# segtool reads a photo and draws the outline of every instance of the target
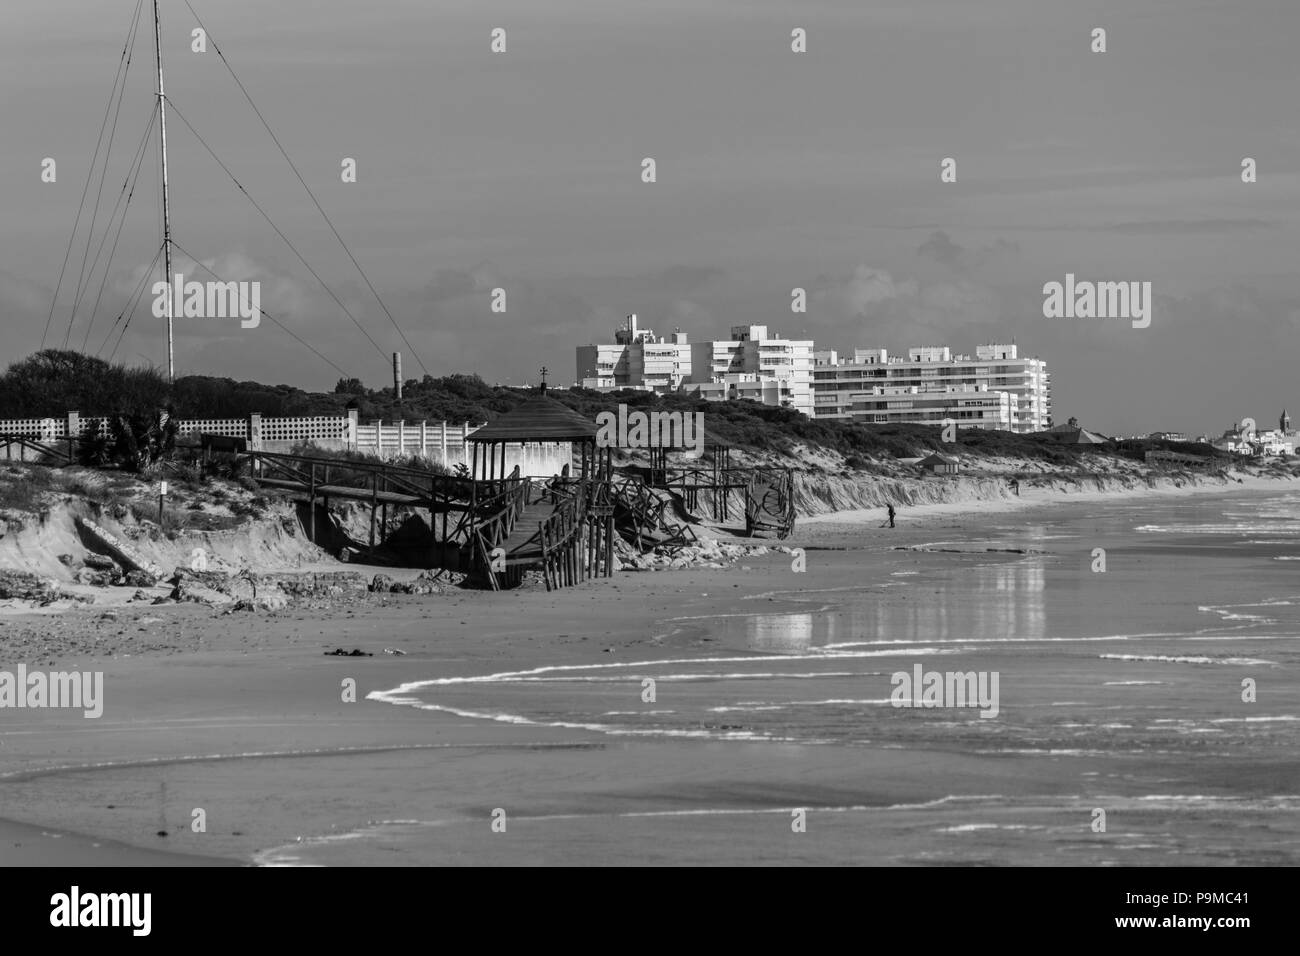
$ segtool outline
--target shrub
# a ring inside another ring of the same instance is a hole
[[[113,466],[141,475],[154,467],[173,452],[177,431],[176,419],[164,410],[116,415],[109,418],[107,433],[102,432],[78,445],[81,463],[96,467]]]
[[[47,349],[12,364],[0,376],[0,408],[4,408],[6,417],[63,417],[69,410],[88,415],[110,413],[139,414],[167,406],[169,399],[169,389],[164,375],[155,368],[134,368],[108,362],[76,351]]]
[[[29,475],[8,475],[0,479],[0,509],[7,509],[32,512],[40,509],[40,487]]]

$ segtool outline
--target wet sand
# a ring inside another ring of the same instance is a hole
[[[1131,532],[1148,514],[1134,503],[1087,501],[1007,512],[908,514],[893,531],[844,519],[804,523],[791,543],[808,545],[805,574],[778,552],[730,568],[629,574],[567,590],[385,597],[364,608],[224,616],[202,607],[146,608],[105,623],[76,610],[86,635],[106,625],[168,648],[112,657],[56,656],[50,668],[105,670],[106,707],[98,721],[61,711],[6,711],[0,731],[0,815],[64,837],[0,826],[0,863],[159,861],[203,858],[280,864],[819,863],[1291,864],[1300,859],[1300,764],[1294,718],[1300,714],[1296,620],[1290,607],[1240,608],[1300,593],[1283,545],[1241,545],[1236,537]],[[891,708],[889,675],[917,663],[944,670],[998,670],[1002,713],[987,721],[971,710]],[[406,685],[458,677],[476,680],[416,689],[404,705],[366,697]],[[1218,515],[1221,496],[1200,495],[1161,506]],[[40,633],[58,622],[35,616],[1,622]],[[374,658],[328,658],[321,653],[338,646],[375,652]],[[1245,513],[1285,488],[1235,497]],[[1240,702],[1241,678],[1258,680],[1259,703]],[[1093,547],[1107,548],[1107,573],[1089,571]],[[341,701],[341,681],[357,680],[356,703]],[[657,701],[643,702],[643,677],[657,679]],[[194,809],[206,811],[206,833],[191,831]],[[1107,810],[1107,832],[1093,832],[1094,810]],[[163,618],[136,632],[128,615]],[[520,679],[483,677],[562,667]],[[491,827],[496,809],[504,811],[505,833]],[[791,828],[802,808],[806,832]]]

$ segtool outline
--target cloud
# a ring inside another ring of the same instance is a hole
[[[1019,243],[999,238],[989,244],[973,249],[969,249],[952,240],[944,230],[936,230],[918,247],[917,252],[920,256],[930,259],[956,271],[968,272],[974,271],[1000,257],[1020,254]]]
[[[1234,233],[1278,228],[1278,223],[1272,221],[1250,218],[1234,219],[1168,220],[1137,221],[1118,223],[1101,227],[1102,230],[1128,234],[1173,235]]]
[[[688,330],[698,329],[703,332],[713,327],[715,323],[712,315],[709,310],[694,302],[682,299],[674,300],[664,318],[665,328],[658,334],[665,334],[673,328],[682,327]]]
[[[943,264],[950,266],[955,266],[963,251],[963,247],[952,241],[945,231],[934,231],[920,246],[917,251],[919,255],[930,257]]]
[[[681,265],[673,265],[653,275],[657,282],[673,289],[679,293],[683,293],[693,291],[722,276],[724,271],[716,268]]]
[[[860,264],[848,277],[819,279],[812,292],[808,326],[815,332],[820,347],[843,348],[868,345],[898,349],[921,344],[951,343],[955,345],[989,334],[989,326],[996,329],[1004,312],[1001,296],[992,289],[966,276],[952,276],[935,280],[919,277],[896,278],[885,270]]]

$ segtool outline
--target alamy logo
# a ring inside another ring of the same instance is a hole
[[[164,318],[169,295],[173,303],[172,316],[192,318],[223,318],[240,317],[242,328],[250,329],[258,327],[261,318],[260,301],[260,282],[185,281],[183,273],[176,273],[173,284],[163,281],[155,282],[151,290],[155,297],[152,309],[154,317]]]
[[[913,672],[895,672],[891,678],[892,693],[889,699],[894,708],[980,707],[980,718],[995,718],[999,712],[999,672],[923,672],[922,664],[914,664]]]
[[[19,664],[16,673],[0,669],[0,708],[72,708],[83,709],[85,718],[99,718],[103,712],[103,672],[28,672],[25,664]]]
[[[136,937],[149,936],[151,929],[151,893],[81,893],[78,886],[73,885],[68,893],[54,894],[50,900],[51,905],[50,924],[55,927],[130,927]]]
[[[704,450],[704,413],[628,411],[626,404],[619,404],[617,414],[605,410],[596,416],[597,430],[596,441],[597,447],[643,448],[683,448],[688,457],[700,458]]]
[[[1049,282],[1043,286],[1044,301],[1043,315],[1048,318],[1115,318],[1130,319],[1133,328],[1147,328],[1151,325],[1152,285],[1150,281],[1131,281],[1109,282],[1076,281],[1073,273],[1067,273],[1065,283]]]

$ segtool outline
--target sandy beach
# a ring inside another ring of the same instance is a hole
[[[205,863],[324,864],[784,863],[1293,864],[1300,858],[1300,774],[1295,729],[1300,713],[1294,574],[1300,528],[1254,532],[1293,490],[1273,481],[1227,493],[1221,488],[900,510],[898,528],[882,530],[880,510],[804,519],[785,546],[805,548],[806,572],[792,571],[792,555],[774,549],[724,568],[625,573],[570,589],[373,596],[345,607],[230,614],[200,606],[96,608],[2,617],[7,648],[30,666],[105,672],[105,714],[94,721],[71,711],[8,711],[0,737],[0,861],[8,865]],[[1001,715],[889,707],[890,674],[915,666],[1001,673]],[[1196,531],[1221,524],[1223,510],[1244,515],[1239,533]],[[1259,681],[1259,703],[1240,701],[1244,677]],[[1095,547],[1107,549],[1107,574],[1089,571]],[[1107,831],[1092,830],[1096,809],[1107,810]],[[375,656],[324,657],[337,647]],[[355,703],[342,700],[347,679],[356,680]]]

